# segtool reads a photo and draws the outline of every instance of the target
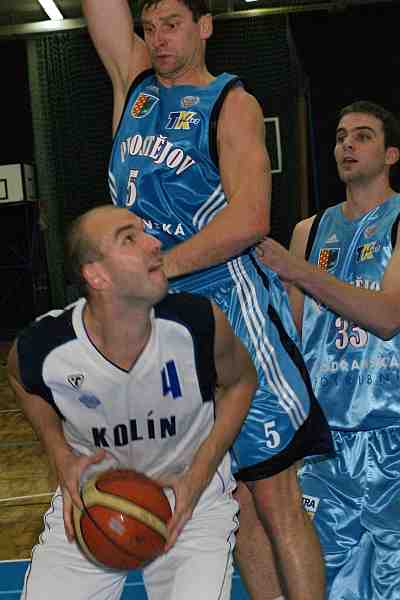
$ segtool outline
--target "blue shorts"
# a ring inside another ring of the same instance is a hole
[[[400,425],[383,429],[357,432],[332,432],[336,452],[334,456],[319,460],[307,459],[299,473],[300,483],[304,493],[303,502],[305,507],[311,515],[320,537],[326,563],[327,583],[327,600],[398,600],[400,596]]]
[[[298,348],[298,338],[285,289],[275,273],[261,265],[252,254],[230,260],[224,271],[212,280],[209,273],[192,275],[171,284],[172,291],[183,291],[202,294],[212,299],[226,314],[235,332],[248,349],[258,372],[259,386],[252,402],[251,408],[232,449],[232,456],[236,478],[250,481],[269,477],[285,469],[303,457],[331,452],[331,438],[325,418],[312,392],[308,375]]]

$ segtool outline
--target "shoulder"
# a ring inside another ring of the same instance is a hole
[[[235,85],[228,91],[221,114],[222,117],[224,113],[233,113],[235,114],[240,113],[242,118],[246,118],[246,112],[241,111],[250,111],[250,115],[258,115],[262,114],[262,109],[256,97],[249,92],[241,85]]]
[[[157,318],[166,319],[173,321],[178,322],[196,332],[209,331],[214,325],[214,319],[212,305],[211,301],[204,296],[182,292],[178,293],[169,293],[155,308],[155,314]]]
[[[307,240],[312,226],[316,218],[316,214],[310,217],[298,222],[295,227],[293,231],[293,239],[302,240]]]
[[[76,337],[72,323],[72,318],[73,306],[67,309],[59,311],[52,311],[40,317],[21,331],[16,340],[16,345],[19,361],[22,362],[26,361],[30,362],[34,359],[35,362],[40,361],[56,347],[64,344]]]
[[[293,230],[291,242],[291,248],[296,247],[307,244],[307,241],[309,237],[310,231],[317,215],[313,215],[313,216],[305,219],[297,223]]]

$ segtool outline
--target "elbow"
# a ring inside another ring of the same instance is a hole
[[[394,337],[400,332],[400,327],[395,327],[397,328],[391,327],[387,327],[385,328],[381,328],[378,332],[377,330],[376,335],[382,339],[384,341],[389,341]]]
[[[400,333],[400,322],[394,322],[392,320],[386,323],[383,323],[378,327],[376,329],[373,333],[384,341],[389,341],[398,334]]]
[[[270,220],[267,218],[262,218],[262,217],[256,221],[254,221],[253,226],[253,231],[254,241],[257,243],[261,241],[270,234]]]

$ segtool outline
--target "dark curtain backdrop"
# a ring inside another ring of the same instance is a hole
[[[112,92],[110,83],[85,30],[53,34],[30,40],[28,46],[29,73],[31,88],[35,154],[40,194],[48,223],[48,254],[52,299],[55,305],[64,304],[68,297],[63,266],[63,243],[65,228],[71,219],[95,204],[103,203],[109,197],[107,187],[107,163],[111,145]],[[296,184],[298,166],[296,138],[297,132],[297,105],[299,86],[297,66],[289,40],[287,18],[281,15],[246,18],[216,19],[214,35],[209,42],[207,60],[212,73],[228,71],[238,74],[260,101],[265,117],[277,117],[279,121],[282,151],[282,172],[273,175],[272,234],[286,245],[292,228],[299,216],[298,190]],[[274,163],[278,142],[273,127],[267,137]]]
[[[28,58],[34,137],[36,171],[44,220],[47,224],[47,251],[52,303],[57,306],[63,305],[68,300],[64,269],[64,234],[66,226],[73,218],[94,205],[106,202],[109,197],[106,184],[107,158],[110,151],[112,98],[110,84],[87,35],[79,30],[34,38],[28,42]]]
[[[311,158],[309,165],[310,187],[314,192],[310,195],[310,212],[344,201],[344,186],[338,179],[333,153],[338,114],[340,109],[356,100],[368,100],[381,104],[400,117],[400,87],[397,80],[400,67],[399,27],[400,19],[400,2],[381,2],[377,4],[348,7],[343,6],[342,10],[294,14],[290,16],[291,29],[302,65],[309,82],[308,105],[309,134]],[[400,192],[400,179],[398,175],[392,180],[395,187]]]

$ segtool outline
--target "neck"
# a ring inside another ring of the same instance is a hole
[[[354,219],[359,217],[387,201],[392,196],[396,193],[388,182],[383,183],[378,181],[374,184],[368,183],[367,185],[357,184],[348,184],[346,188],[346,200],[343,206],[343,212],[347,218]]]
[[[209,73],[205,65],[201,67],[196,67],[190,66],[184,71],[175,74],[165,75],[157,73],[157,78],[162,85],[166,87],[171,87],[179,85],[206,86],[216,78]]]
[[[150,307],[146,306],[111,306],[106,303],[100,303],[88,302],[85,307],[83,319],[88,336],[97,349],[108,359],[123,369],[128,370],[135,364],[149,340],[151,332]]]

